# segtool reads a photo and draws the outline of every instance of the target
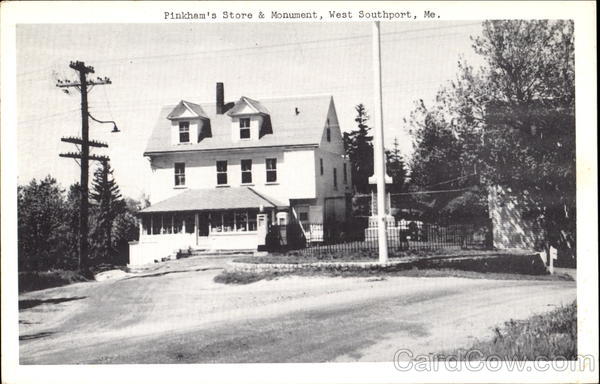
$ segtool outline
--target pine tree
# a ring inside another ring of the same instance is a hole
[[[124,209],[124,203],[119,188],[114,179],[112,170],[109,163],[106,161],[94,171],[94,176],[90,197],[95,204],[94,209],[96,212],[94,229],[92,233],[92,246],[95,251],[95,258],[97,263],[102,262],[112,262],[114,258],[115,254],[113,243],[113,223],[115,219]]]
[[[344,143],[346,151],[350,159],[353,184],[357,192],[362,193],[368,192],[369,188],[368,179],[373,173],[373,152],[372,137],[369,133],[371,128],[366,124],[369,117],[363,104],[358,104],[355,108],[357,115],[355,119],[358,125],[358,129],[344,134]]]
[[[78,182],[71,185],[68,192],[66,202],[67,219],[66,219],[65,223],[67,230],[65,234],[66,238],[67,250],[65,254],[65,269],[72,270],[76,269],[78,267],[79,253],[79,226],[80,222],[79,220],[80,210],[81,188],[80,184]]]
[[[401,155],[399,147],[398,139],[394,137],[393,148],[386,151],[386,166],[387,174],[392,177],[393,183],[390,187],[389,191],[393,193],[398,193],[403,191],[404,187],[405,181],[407,174],[405,163]]]

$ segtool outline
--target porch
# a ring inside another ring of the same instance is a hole
[[[140,242],[130,244],[130,265],[136,265],[152,263],[173,255],[179,250],[255,250],[265,243],[265,238],[270,224],[277,222],[278,212],[287,212],[288,206],[246,187],[247,188],[224,188],[205,190],[189,190],[156,204],[141,211],[139,220]]]

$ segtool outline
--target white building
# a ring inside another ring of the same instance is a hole
[[[151,205],[140,213],[140,243],[132,244],[130,250],[130,264],[141,264],[151,262],[179,249],[255,249],[264,242],[270,224],[298,224],[308,241],[322,240],[323,227],[308,224],[320,223],[327,224],[345,220],[351,191],[350,165],[344,153],[343,141],[332,96],[313,96],[255,100],[242,96],[236,103],[225,103],[223,84],[217,82],[216,103],[196,104],[182,100],[176,105],[163,107],[144,154],[149,160],[152,171],[150,198]]]

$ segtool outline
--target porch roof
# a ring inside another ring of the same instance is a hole
[[[262,205],[265,208],[270,208],[287,207],[288,205],[269,197],[263,193],[258,192],[250,187],[222,187],[224,188],[204,189],[190,189],[177,195],[157,203],[140,211],[140,213],[174,212],[183,211],[218,210],[233,209],[239,209],[258,208]]]

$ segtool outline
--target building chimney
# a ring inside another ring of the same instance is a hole
[[[216,113],[218,114],[222,114],[225,112],[224,101],[224,84],[221,82],[217,82],[216,85]]]

